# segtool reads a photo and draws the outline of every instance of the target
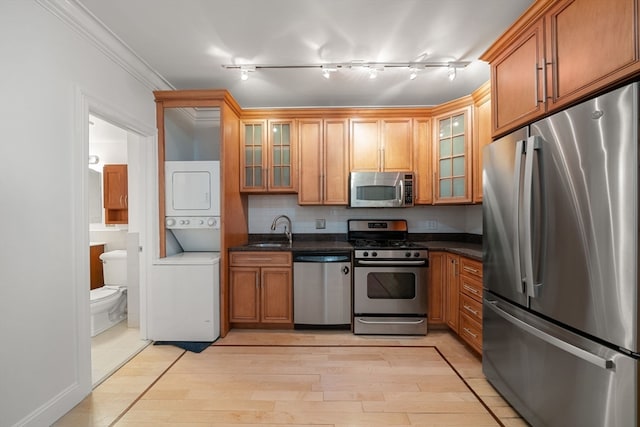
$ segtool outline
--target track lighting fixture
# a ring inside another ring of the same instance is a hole
[[[251,72],[255,71],[256,67],[254,66],[240,66],[241,76],[241,80],[245,81],[248,80],[249,76],[249,72]]]
[[[370,79],[375,79],[380,71],[383,71],[388,68],[405,68],[409,70],[409,79],[412,80],[416,79],[419,71],[428,68],[448,68],[448,77],[451,81],[455,79],[457,69],[464,68],[471,63],[468,61],[434,62],[427,61],[407,62],[390,62],[386,63],[357,61],[326,64],[248,64],[244,65],[226,64],[221,65],[223,68],[233,70],[240,70],[242,80],[247,80],[250,72],[253,72],[259,69],[302,69],[317,68],[321,70],[321,75],[326,79],[330,79],[331,75],[336,72],[346,70],[364,69],[368,71]]]
[[[329,65],[322,65],[322,75],[325,79],[329,79],[331,76],[331,74],[337,71],[337,68],[333,67]]]
[[[452,81],[456,78],[456,68],[454,67],[449,67],[448,74],[448,78],[451,82]]]

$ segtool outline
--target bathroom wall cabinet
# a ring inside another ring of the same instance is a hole
[[[128,224],[128,176],[126,164],[112,164],[103,166],[103,172],[104,202],[105,216],[105,224]]]

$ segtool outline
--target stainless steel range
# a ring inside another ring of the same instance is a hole
[[[414,243],[407,241],[408,233],[407,222],[403,220],[348,220],[348,239],[354,247],[353,285],[354,289],[354,334],[365,334],[425,335],[427,331],[427,282],[428,250]]]

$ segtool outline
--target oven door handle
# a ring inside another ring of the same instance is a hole
[[[370,261],[362,260],[358,260],[356,265],[367,265],[374,266],[378,265],[383,266],[419,266],[426,265],[426,260],[406,261],[401,261],[387,260],[389,261],[382,260]]]
[[[415,325],[424,323],[426,321],[423,319],[412,321],[372,321],[360,319],[358,317],[357,321],[364,324],[379,324],[400,325],[404,325],[408,324]]]

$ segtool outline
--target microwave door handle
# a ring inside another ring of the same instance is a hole
[[[398,206],[402,206],[403,205],[404,191],[404,182],[401,178],[399,181],[399,194],[397,194],[398,198]]]

